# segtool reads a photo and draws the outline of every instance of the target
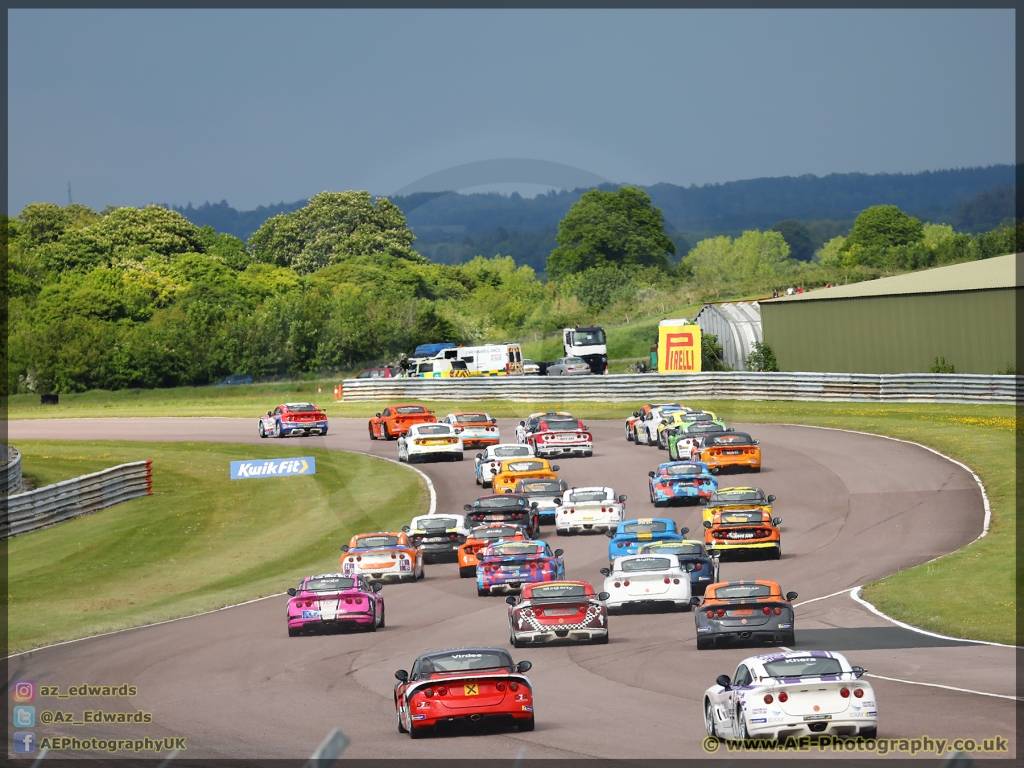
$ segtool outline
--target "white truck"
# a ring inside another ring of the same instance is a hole
[[[440,350],[433,358],[464,362],[470,376],[523,375],[522,353],[519,343],[500,343],[473,347],[457,347]]]
[[[593,374],[606,374],[608,367],[607,345],[605,332],[602,327],[592,326],[576,326],[563,329],[563,344],[565,356],[573,356],[581,358],[588,363]]]

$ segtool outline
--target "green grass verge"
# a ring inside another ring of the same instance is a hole
[[[8,644],[11,652],[118,629],[188,615],[283,591],[306,574],[338,570],[339,546],[361,530],[394,529],[428,506],[428,492],[418,475],[404,468],[363,455],[305,448],[302,452],[317,458],[317,475],[240,481],[228,480],[228,464],[231,460],[282,457],[282,446],[249,446],[209,443],[182,443],[18,441],[28,473],[48,483],[137,459],[153,459],[155,494],[8,540]]]

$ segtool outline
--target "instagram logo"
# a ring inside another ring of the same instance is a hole
[[[12,691],[13,700],[17,702],[32,702],[34,699],[34,693],[35,687],[33,681],[17,681],[13,684]]]

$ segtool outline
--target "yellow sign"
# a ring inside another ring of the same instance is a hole
[[[474,696],[479,695],[478,686],[477,684],[469,684],[464,686],[464,696]]]
[[[701,328],[695,324],[684,326],[659,326],[658,363],[658,373],[688,373],[701,371]]]

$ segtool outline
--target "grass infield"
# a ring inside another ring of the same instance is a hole
[[[8,540],[8,653],[85,636],[197,613],[283,591],[307,574],[338,571],[339,546],[361,530],[395,529],[428,507],[428,492],[419,476],[402,467],[360,454],[306,448],[317,460],[317,474],[276,479],[229,481],[228,464],[231,460],[280,457],[281,447],[201,443],[18,441],[27,473],[43,485],[130,461],[153,459],[154,495],[132,500],[107,509]]]

